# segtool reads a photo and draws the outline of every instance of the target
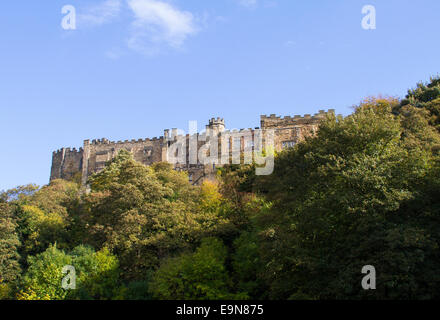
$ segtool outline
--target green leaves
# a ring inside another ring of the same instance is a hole
[[[281,154],[276,160],[274,175],[265,181],[269,199],[274,201],[274,207],[260,226],[271,232],[272,237],[261,236],[262,253],[260,257],[268,268],[265,277],[270,286],[271,298],[285,298],[301,296],[324,298],[370,298],[359,286],[359,271],[363,265],[374,264],[379,270],[383,286],[375,292],[374,298],[402,298],[413,297],[414,286],[407,287],[403,279],[416,283],[421,292],[432,292],[439,282],[426,285],[420,277],[421,272],[433,275],[434,270],[427,260],[433,258],[438,266],[438,251],[432,242],[427,241],[418,248],[408,247],[402,243],[412,238],[389,238],[397,228],[406,234],[410,232],[424,232],[429,239],[429,232],[422,214],[417,222],[408,216],[407,205],[419,200],[419,185],[430,172],[432,156],[423,146],[410,144],[403,135],[408,128],[402,125],[401,118],[392,114],[391,109],[395,107],[396,101],[392,99],[369,99],[359,106],[353,114],[343,119],[331,117],[323,122],[316,137],[310,138],[292,150]],[[397,255],[403,245],[409,252],[401,263],[393,264],[383,257]],[[413,270],[412,276],[402,274],[401,264],[410,265]],[[398,242],[393,245],[392,239]]]
[[[225,267],[225,262],[227,255],[227,249],[220,240],[213,238],[208,238],[203,240],[201,245],[193,254],[184,254],[176,258],[172,258],[164,262],[155,274],[154,274],[150,289],[155,298],[168,300],[172,299],[183,300],[205,300],[226,299],[245,298],[246,294],[234,294],[230,292],[232,283],[231,283]]]
[[[29,257],[28,260],[29,267],[23,278],[21,287],[23,288],[18,298],[23,300],[32,299],[32,300],[36,299],[41,300],[45,299],[54,300],[62,300],[67,297],[68,291],[64,290],[61,286],[63,276],[62,269],[65,265],[72,265],[72,257],[57,249],[55,245],[49,247],[46,251],[34,257]]]
[[[12,215],[12,210],[7,203],[0,203],[0,282],[3,282],[3,285],[15,281],[19,277],[21,270],[19,263],[20,256],[18,250],[21,244],[16,229],[17,225]]]
[[[177,252],[192,248],[193,244],[208,234],[212,234],[225,223],[218,215],[216,208],[206,209],[216,205],[215,198],[215,189],[208,192],[202,192],[190,185],[186,174],[173,170],[169,164],[163,163],[156,163],[151,168],[135,162],[127,152],[123,151],[102,171],[91,178],[92,192],[85,197],[84,212],[81,220],[88,231],[86,236],[91,244],[98,248],[107,246],[119,255],[125,279],[134,280],[146,270],[157,268],[161,259]],[[200,206],[199,201],[205,204]]]
[[[100,251],[96,252],[91,248],[83,246],[76,247],[70,254],[66,254],[64,251],[57,249],[56,245],[51,245],[46,251],[33,257],[28,258],[29,267],[24,276],[21,285],[22,290],[18,296],[19,299],[28,300],[41,300],[46,299],[53,300],[76,299],[111,299],[117,294],[119,287],[119,276],[118,261],[116,257],[110,254],[108,250],[104,248]],[[61,285],[64,275],[61,270],[67,265],[71,265],[75,268],[76,274],[76,290],[64,290]]]

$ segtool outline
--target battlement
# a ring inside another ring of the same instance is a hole
[[[218,117],[216,118],[212,118],[210,119],[208,124],[206,127],[207,130],[213,130],[219,132],[221,132],[225,130],[225,122],[223,118]]]
[[[77,148],[63,148],[53,152],[52,159],[51,175],[50,180],[59,179],[70,179],[77,173],[81,171],[82,160],[84,152],[83,148],[75,149]]]
[[[165,137],[161,136],[159,137],[140,139],[123,140],[115,141],[111,141],[105,138],[100,139],[86,140],[84,142],[85,145],[116,145],[127,144],[131,143],[132,144],[137,143],[141,143],[153,141],[158,141],[163,139]]]
[[[54,156],[58,155],[67,154],[72,154],[70,153],[77,154],[81,154],[83,153],[83,149],[81,146],[79,149],[73,148],[67,147],[69,148],[62,148],[55,151],[53,153]]]
[[[274,115],[276,114],[272,114],[269,116],[265,115],[261,115],[261,120],[273,120],[284,121],[286,120],[291,121],[309,119],[321,119],[327,115],[330,114],[334,114],[336,110],[332,109],[330,109],[326,112],[325,110],[319,110],[319,113],[315,113],[313,116],[310,114],[306,114],[303,116],[299,115],[295,115],[294,117],[289,116],[281,117]]]
[[[335,114],[335,110],[330,108],[327,112],[324,110],[319,110],[319,113],[315,113],[314,115],[309,114],[305,114],[304,116],[299,115],[282,117],[271,114],[270,116],[264,115],[260,115],[261,123],[261,127],[263,128],[280,126],[291,125],[298,125],[313,122],[317,122],[323,119],[328,115]]]
[[[251,132],[252,134],[255,130],[256,129],[248,128],[241,128],[243,129],[238,129],[226,130],[221,133],[223,135],[232,135],[237,134]]]
[[[160,138],[163,139],[167,141],[173,141],[177,139],[180,139],[184,137],[184,134],[176,128],[172,128],[171,130],[169,129],[165,129],[164,132],[164,136]],[[186,136],[188,136],[187,134]]]
[[[223,118],[218,117],[216,118],[211,118],[209,121],[209,126],[215,125],[216,124],[220,124],[225,125],[225,122]]]

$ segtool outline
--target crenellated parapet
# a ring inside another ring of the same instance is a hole
[[[131,144],[140,143],[163,140],[165,138],[162,136],[158,137],[141,139],[122,140],[116,141],[111,141],[105,138],[99,139],[93,139],[92,141],[88,140],[85,140],[85,144],[92,145],[92,146],[107,145],[116,145]]]
[[[50,180],[59,179],[72,179],[77,173],[81,172],[83,154],[84,152],[83,148],[76,149],[76,148],[63,148],[53,152],[52,159],[51,175]]]
[[[70,147],[66,148],[62,148],[55,151],[53,153],[54,156],[60,156],[64,154],[74,154],[81,153],[82,155],[83,149],[81,146],[79,149],[75,148],[71,148]]]
[[[209,124],[210,126],[214,125],[219,124],[225,125],[225,122],[223,118],[218,117],[216,118],[212,118],[209,120]]]
[[[225,130],[225,122],[223,118],[218,117],[216,118],[211,118],[209,121],[207,126],[206,127],[207,130],[212,130],[215,132],[221,132]]]
[[[299,115],[282,117],[272,114],[269,116],[265,115],[261,115],[260,119],[261,121],[261,129],[267,128],[271,128],[291,126],[320,123],[318,122],[323,119],[328,115],[336,113],[334,109],[330,109],[326,112],[325,110],[321,110],[317,113],[313,115],[309,114],[305,114],[304,116]]]

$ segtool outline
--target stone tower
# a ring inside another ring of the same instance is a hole
[[[225,131],[225,123],[223,118],[216,117],[218,118],[213,118],[209,120],[209,124],[206,127],[206,129],[209,129],[216,133],[220,133]]]

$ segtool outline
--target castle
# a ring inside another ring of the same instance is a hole
[[[335,110],[331,109],[326,112],[322,109],[315,115],[277,117],[273,114],[269,116],[261,116],[260,127],[252,129],[244,129],[237,131],[226,131],[224,119],[218,118],[211,118],[205,132],[191,135],[178,135],[178,129],[164,130],[164,136],[150,139],[129,140],[113,142],[106,139],[92,140],[85,140],[82,148],[63,148],[53,153],[50,181],[57,179],[71,180],[77,177],[81,179],[81,184],[86,187],[88,178],[93,174],[100,171],[105,167],[106,163],[116,156],[120,150],[124,149],[132,152],[134,159],[142,164],[150,165],[156,162],[169,162],[170,150],[173,141],[180,139],[188,142],[186,146],[191,145],[190,139],[195,137],[197,151],[203,146],[207,133],[215,135],[226,135],[229,139],[225,150],[231,151],[234,137],[238,137],[238,144],[241,153],[253,147],[252,143],[248,146],[242,133],[246,132],[252,135],[257,131],[265,132],[270,130],[273,134],[274,149],[278,152],[286,148],[292,147],[297,143],[303,140],[306,136],[315,134],[321,121],[330,113],[334,114]],[[174,164],[175,170],[187,171],[190,182],[195,185],[199,184],[205,180],[214,178],[216,169],[215,165],[204,164],[197,160],[192,162],[186,157],[184,163]]]

